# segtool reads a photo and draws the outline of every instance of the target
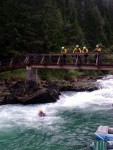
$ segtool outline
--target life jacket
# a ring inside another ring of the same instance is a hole
[[[97,48],[93,51],[96,52],[101,52],[101,48]]]
[[[62,49],[61,52],[62,54],[66,54],[67,53],[67,49]]]
[[[88,49],[84,49],[83,48],[82,53],[88,53]]]
[[[75,48],[73,51],[73,53],[81,53],[81,49],[79,48]]]

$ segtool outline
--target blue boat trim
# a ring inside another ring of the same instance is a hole
[[[113,134],[108,134],[98,133],[94,133],[97,140],[98,139],[106,141],[113,141]]]

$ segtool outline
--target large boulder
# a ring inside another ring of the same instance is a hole
[[[17,82],[10,86],[9,85],[9,89],[7,89],[7,93],[5,90],[3,93],[3,95],[0,100],[0,104],[36,104],[55,102],[58,100],[60,92],[59,93],[59,88],[55,85],[46,85],[46,87],[41,86],[39,85],[34,81],[26,81],[28,82],[21,81],[17,81]]]

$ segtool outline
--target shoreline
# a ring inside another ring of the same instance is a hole
[[[73,79],[65,80],[61,79],[63,80],[48,81],[49,83],[54,84],[55,84],[59,87],[60,91],[75,91],[79,92],[86,91],[93,91],[98,89],[98,87],[95,83],[98,79],[102,79],[104,77],[102,76],[95,76],[97,77],[89,76],[85,77],[87,76],[80,76],[80,77]]]
[[[0,105],[13,104],[21,104],[25,105],[30,104],[41,104],[55,102],[59,99],[60,93],[60,92],[65,91],[72,91],[79,92],[88,91],[90,92],[98,89],[98,87],[95,83],[97,80],[102,78],[102,76],[96,77],[89,76],[87,77],[84,76],[69,80],[54,80],[56,81],[41,80],[41,85],[37,83],[34,81],[16,80],[11,81],[3,80],[5,81],[0,81]]]

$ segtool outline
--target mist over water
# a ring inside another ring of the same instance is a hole
[[[108,125],[113,127],[113,110],[112,106],[113,100],[113,75],[108,75],[110,76],[105,77],[101,80],[97,80],[96,84],[98,85],[99,89],[95,91],[91,92],[62,92],[59,100],[55,103],[46,104],[40,105],[29,105],[25,106],[21,105],[8,105],[0,106],[0,150],[58,150],[87,150],[87,144],[93,141],[93,134],[99,125]],[[41,118],[37,115],[41,108],[48,116]]]

